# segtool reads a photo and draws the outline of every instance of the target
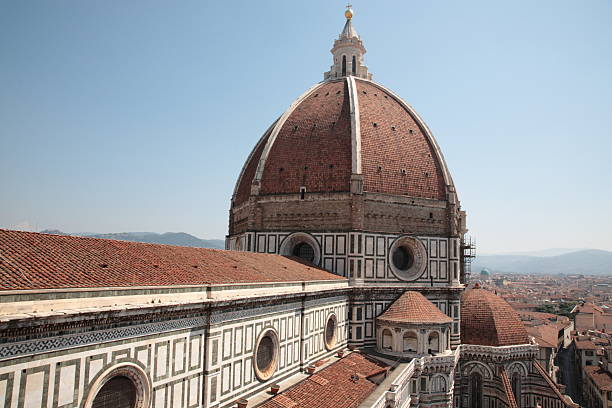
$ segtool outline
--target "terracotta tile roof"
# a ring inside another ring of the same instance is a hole
[[[600,307],[592,303],[588,302],[583,305],[578,305],[576,309],[578,309],[576,311],[580,313],[593,313],[597,312],[599,313],[603,313],[603,309]]]
[[[544,347],[553,348],[557,349],[558,337],[558,329],[556,326],[550,325],[545,324],[545,325],[534,326],[526,328],[527,332],[536,339],[536,341],[540,346]]]
[[[507,405],[511,408],[518,408],[518,407],[514,394],[512,390],[511,384],[505,368],[502,368],[501,375],[501,379],[504,389],[507,401]]]
[[[546,371],[541,365],[538,361],[534,361],[533,363],[536,370],[544,380],[545,380],[549,387],[555,394],[560,401],[567,407],[578,408],[579,406],[578,404],[574,404],[570,402],[568,398],[561,393],[557,385],[550,377]]]
[[[6,230],[0,229],[0,290],[46,289],[50,288],[121,287],[170,285],[193,285],[326,280],[341,280],[345,279],[318,268],[277,255],[196,248],[45,234]]]
[[[433,147],[428,140],[423,130],[407,110],[390,95],[372,83],[357,79],[356,84],[358,95],[360,118],[362,171],[364,176],[363,187],[364,191],[385,193],[442,200],[446,198],[444,174]]]
[[[518,312],[522,319],[531,319],[554,320],[558,320],[561,316],[549,313],[540,312],[526,311],[517,309]],[[512,303],[511,305],[512,307],[516,309]]]
[[[359,406],[376,388],[376,384],[367,378],[386,371],[388,367],[382,364],[371,360],[359,353],[354,352],[325,368],[308,378],[262,404],[257,408],[286,408],[290,407],[301,408],[351,408]]]
[[[385,312],[376,319],[379,321],[409,323],[451,323],[453,319],[443,313],[432,303],[424,297],[421,293],[414,291],[406,291],[394,302],[393,302]]]
[[[260,195],[285,194],[297,194],[303,186],[307,192],[350,192],[351,176],[353,172],[353,148],[351,116],[351,105],[347,78],[338,80],[322,82],[309,91],[283,120],[276,122],[271,130],[277,137],[269,140],[271,134],[266,133],[247,159],[235,190],[234,205],[248,201],[260,158],[265,160],[260,182]],[[359,128],[361,140],[361,157],[364,191],[442,200],[446,200],[446,191],[443,164],[419,120],[389,93],[374,83],[355,78],[356,88],[355,102],[359,109]],[[266,154],[266,141],[269,145]]]
[[[465,290],[461,298],[461,343],[494,346],[502,346],[524,344],[529,342],[525,327],[518,314],[505,300],[491,292],[480,288]]]
[[[576,340],[574,341],[576,349],[585,350],[595,350],[599,348],[593,341],[589,340]]]
[[[350,190],[350,179],[352,171],[352,147],[350,109],[348,90],[345,80],[324,82],[303,99],[282,125],[267,157],[261,181],[261,194],[298,193],[303,185],[308,192],[345,192]]]
[[[595,366],[585,366],[584,370],[589,378],[595,383],[600,391],[612,391],[612,374],[605,370],[599,367]]]

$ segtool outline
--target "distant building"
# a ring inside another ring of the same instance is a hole
[[[584,389],[583,394],[587,406],[591,408],[612,408],[612,346],[607,346],[603,355],[601,363],[596,366],[585,367]]]
[[[574,319],[575,329],[580,331],[585,330],[598,330],[606,332],[612,332],[612,313],[590,302],[588,302],[583,304],[575,306],[572,312],[574,315]]]

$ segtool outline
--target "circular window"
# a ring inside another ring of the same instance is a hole
[[[254,366],[256,375],[261,381],[266,381],[273,375],[276,370],[278,365],[279,347],[278,337],[276,333],[273,329],[268,329],[260,335],[255,350]]]
[[[297,257],[315,265],[320,265],[320,255],[321,251],[320,246],[316,239],[310,234],[301,232],[297,232],[290,235],[284,239],[281,243],[279,251],[281,255]]]
[[[398,269],[403,271],[407,271],[413,265],[414,261],[414,257],[409,247],[405,246],[398,246],[392,255],[392,259],[394,266]]]
[[[324,336],[325,346],[329,351],[336,345],[337,341],[337,319],[335,314],[331,314],[328,318],[326,323]]]
[[[395,240],[390,249],[389,254],[389,265],[391,270],[399,279],[408,281],[417,279],[425,270],[427,263],[427,252],[421,241],[413,237],[405,236]]]
[[[303,242],[298,244],[294,247],[293,254],[293,255],[305,260],[311,263],[314,261],[314,254],[315,256],[314,249],[307,243]]]
[[[124,376],[116,376],[106,382],[97,394],[92,404],[92,408],[134,408],[136,401],[136,388],[133,382],[128,378]]]

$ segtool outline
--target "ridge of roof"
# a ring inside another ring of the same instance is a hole
[[[501,378],[504,389],[505,394],[510,408],[518,408],[518,405],[515,398],[514,394],[512,390],[511,384],[505,368],[502,368],[501,373]]]

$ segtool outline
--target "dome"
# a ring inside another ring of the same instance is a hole
[[[527,332],[518,314],[505,300],[491,292],[480,288],[474,288],[464,292],[461,298],[461,344],[473,344],[489,346],[505,346],[529,343]]]
[[[394,302],[389,307],[384,313],[377,318],[377,322],[396,323],[423,324],[448,324],[452,323],[452,319],[448,316],[440,311],[436,306],[419,292],[415,291],[406,291]]]
[[[262,196],[285,194],[312,193],[350,193],[353,180],[359,179],[363,192],[379,193],[435,200],[446,200],[448,187],[452,182],[440,150],[426,125],[409,105],[389,90],[369,79],[348,76],[335,80],[329,80],[315,85],[294,102],[272,125],[258,142],[244,165],[233,194],[233,206],[238,206],[246,202],[252,194]]]
[[[323,81],[314,85],[293,102],[270,126],[255,145],[245,162],[235,185],[230,204],[227,248],[237,250],[260,248],[267,252],[294,253],[285,243],[289,234],[299,233],[311,234],[307,239],[314,252],[323,244],[320,234],[332,231],[367,231],[397,235],[408,234],[415,236],[459,236],[466,231],[466,215],[461,206],[443,156],[431,132],[412,107],[390,90],[372,80],[372,75],[364,61],[365,47],[349,17],[331,50],[333,56],[330,70],[323,73]],[[336,261],[319,253],[318,261],[330,268]],[[264,233],[279,234],[268,238],[258,235]],[[368,274],[374,269],[368,264]],[[340,248],[345,243],[341,237]]]
[[[487,268],[483,268],[480,273],[480,275],[485,276],[490,276],[490,272]]]

